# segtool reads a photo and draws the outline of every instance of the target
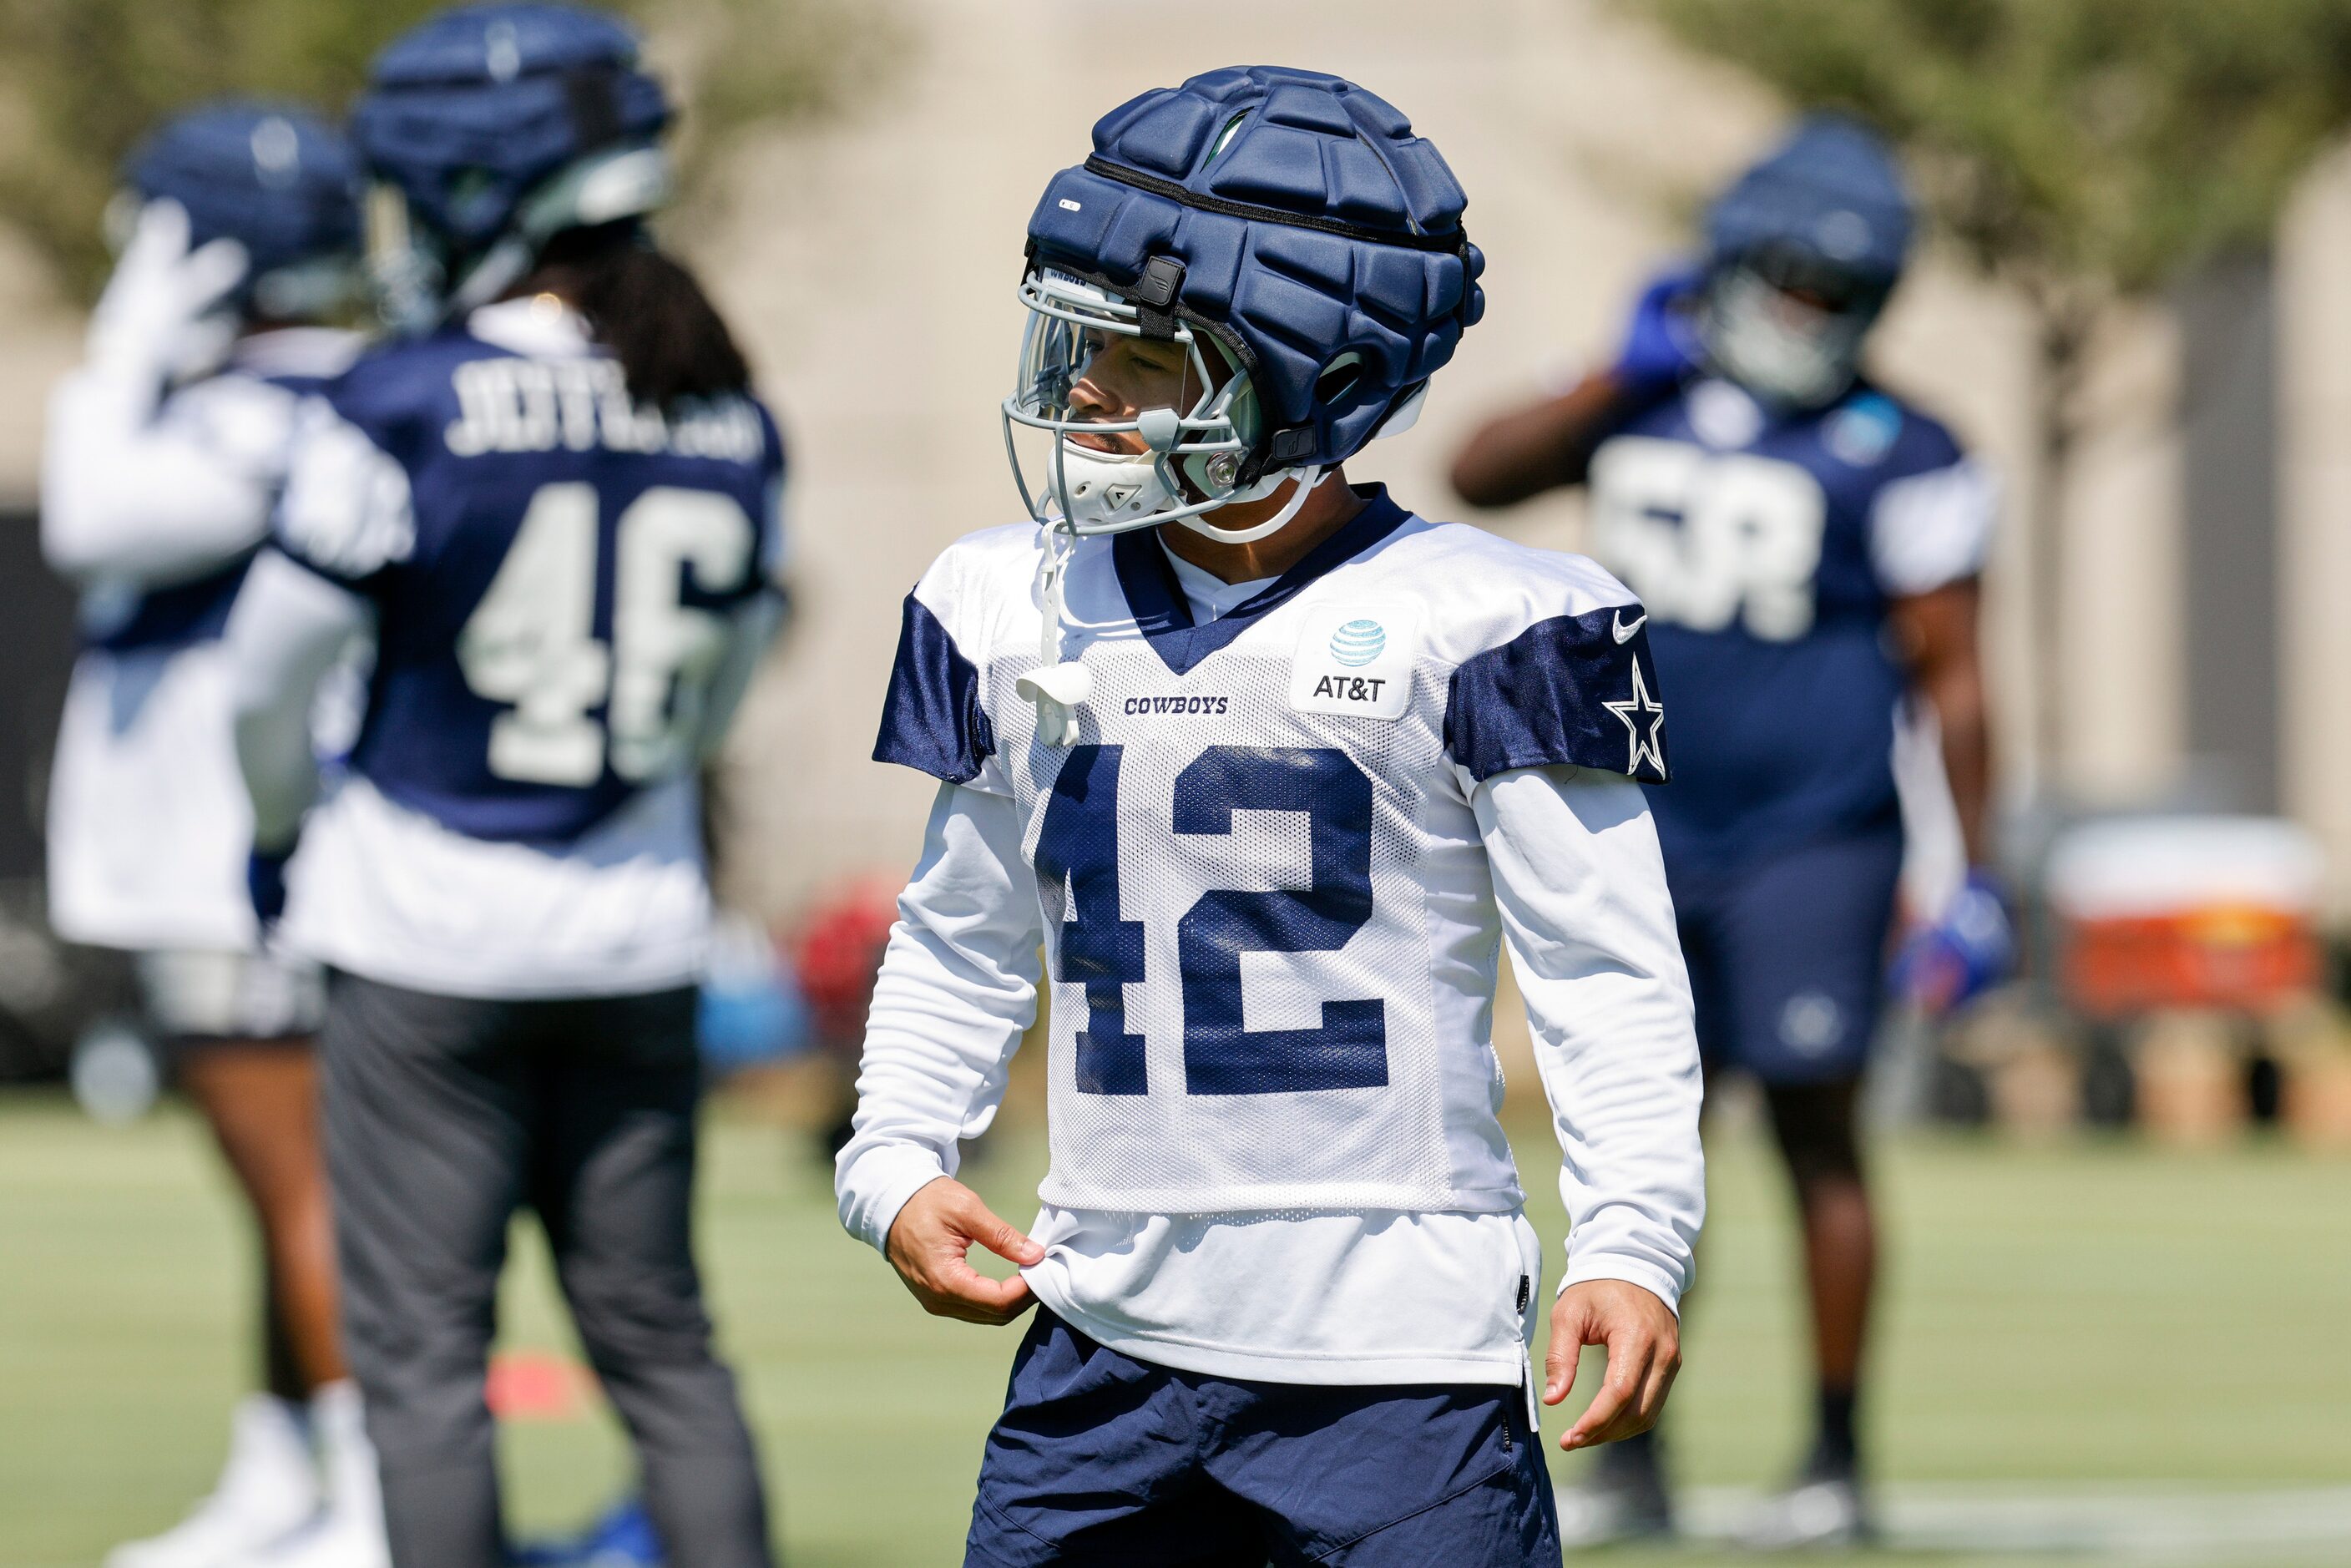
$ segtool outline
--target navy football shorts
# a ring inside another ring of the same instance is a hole
[[[1708,1070],[1737,1066],[1770,1086],[1792,1086],[1845,1080],[1862,1072],[1880,1014],[1903,842],[1898,828],[1809,843],[1726,872],[1668,865],[1669,880],[1694,994],[1698,1038]]]
[[[965,1568],[1258,1568],[1315,1564],[1334,1568],[1555,1568],[1562,1562],[1554,1501],[1539,1434],[1530,1431],[1525,1390],[1499,1385],[1330,1386],[1237,1381],[1155,1367],[1105,1348],[1040,1307],[1017,1354],[1005,1408],[986,1445]]]

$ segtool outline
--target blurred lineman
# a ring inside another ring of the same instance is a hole
[[[497,5],[444,13],[387,47],[354,111],[353,137],[376,178],[371,240],[405,338],[371,353],[306,406],[277,527],[231,617],[238,748],[255,808],[256,906],[284,905],[284,941],[329,967],[323,1101],[352,1361],[381,1458],[392,1557],[402,1568],[490,1568],[505,1559],[484,1375],[510,1215],[524,1204],[538,1214],[585,1349],[636,1444],[648,1508],[672,1561],[696,1568],[759,1568],[769,1562],[767,1506],[731,1374],[715,1357],[689,1232],[698,1092],[694,1007],[711,915],[695,787],[778,620],[780,442],[727,330],[688,273],[653,246],[643,225],[671,186],[658,139],[671,109],[619,23],[562,5]],[[299,720],[331,650],[358,634],[375,650],[369,707],[346,774],[323,792]]]
[[[1652,792],[1709,1069],[1736,1066],[1760,1079],[1801,1208],[1819,1379],[1819,1433],[1798,1483],[1756,1527],[1758,1545],[1849,1541],[1865,1530],[1855,1419],[1876,1249],[1855,1112],[1878,1013],[1903,842],[1891,759],[1897,705],[1915,698],[1932,708],[1971,864],[1985,865],[1989,766],[1977,625],[1978,578],[1995,517],[1994,483],[1939,423],[1858,375],[1862,342],[1903,269],[1914,218],[1896,168],[1875,138],[1851,122],[1820,118],[1746,173],[1708,211],[1703,265],[1663,277],[1646,292],[1616,365],[1479,432],[1456,462],[1455,486],[1472,504],[1502,507],[1556,486],[1590,486],[1594,551],[1642,596],[1677,738],[1673,787]],[[1921,1004],[1947,1009],[1996,977],[2007,956],[2007,925],[1991,877],[1980,869],[1906,957],[1904,971]],[[1571,1539],[1601,1540],[1670,1528],[1655,1436],[1608,1453],[1567,1514]]]
[[[53,925],[68,939],[134,952],[146,1009],[256,1213],[263,1248],[266,1392],[240,1405],[220,1486],[178,1529],[112,1553],[110,1568],[206,1568],[249,1560],[319,1531],[329,1508],[363,1525],[375,1515],[372,1465],[338,1344],[330,1221],[319,1150],[312,1039],[320,1019],[321,979],[313,967],[260,953],[242,878],[252,823],[232,750],[229,677],[220,641],[231,603],[266,534],[300,394],[349,364],[359,340],[316,325],[355,304],[360,228],[355,160],[340,136],[300,110],[225,103],[191,113],[159,131],[133,155],[115,213],[129,238],[92,321],[88,360],[53,395],[43,482],[43,544],[52,566],[81,586],[85,643],[67,703],[50,797],[50,892]]]
[[[1581,1343],[1607,1345],[1608,1378],[1562,1446],[1611,1441],[1653,1422],[1678,1366],[1676,1316],[1702,1212],[1698,1057],[1656,838],[1636,779],[1666,777],[1641,606],[1592,563],[1422,519],[1340,467],[1374,438],[1403,429],[1484,302],[1452,172],[1390,104],[1335,77],[1259,67],[1216,71],[1136,99],[1096,124],[1092,158],[1055,176],[1030,218],[1020,369],[1003,411],[1030,521],[953,544],[911,593],[876,754],[943,780],[873,998],[853,1138],[839,1160],[841,1213],[933,1313],[1002,1324],[1040,1301],[982,1463],[967,1563],[1556,1565],[1560,1552],[1528,1357],[1542,1264],[1497,1113],[1502,1086],[1489,1036],[1499,946],[1513,950],[1565,1156],[1561,1183],[1573,1221],[1541,1399],[1564,1400]],[[958,1145],[989,1124],[1035,1001],[1040,943],[1051,950],[1050,1168],[1032,1239],[954,1179]],[[1022,1266],[1000,1284],[969,1267],[975,1243]]]

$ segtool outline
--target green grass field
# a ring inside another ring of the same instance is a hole
[[[2351,1483],[2351,1167],[2268,1146],[2199,1157],[2105,1144],[2043,1148],[1919,1136],[1887,1147],[1881,1165],[1894,1239],[1871,1424],[1888,1482],[2065,1492],[2148,1482],[2147,1498]],[[226,1410],[248,1373],[248,1243],[199,1126],[174,1113],[120,1132],[96,1128],[54,1097],[0,1100],[0,1566],[49,1568],[91,1563],[110,1542],[166,1524],[210,1480]],[[925,1319],[875,1257],[837,1231],[827,1179],[797,1137],[721,1113],[714,1119],[702,1234],[726,1344],[744,1377],[778,1494],[789,1561],[801,1568],[904,1568],[956,1562],[980,1441],[1000,1395],[1014,1335]],[[1804,1387],[1782,1196],[1759,1145],[1733,1138],[1716,1152],[1704,1276],[1673,1419],[1679,1472],[1695,1484],[1759,1486],[1778,1480],[1800,1445]],[[609,1421],[511,1427],[506,1446],[510,1511],[527,1526],[575,1522],[622,1483],[625,1459]],[[569,1348],[539,1254],[527,1245],[507,1296],[507,1344]],[[1035,1139],[1014,1134],[974,1176],[1007,1214],[1025,1218],[1038,1171]],[[1528,1170],[1552,1169],[1537,1126],[1520,1140]],[[1548,1238],[1562,1228],[1555,1197],[1538,1192],[1538,1219]],[[1647,1559],[1685,1564],[1726,1559],[1695,1552]],[[1902,1562],[1976,1561],[1911,1552]]]

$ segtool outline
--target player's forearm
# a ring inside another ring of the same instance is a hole
[[[696,756],[705,763],[715,758],[722,747],[737,712],[768,651],[784,623],[788,601],[780,589],[764,591],[735,612],[729,621],[727,644],[707,689]]]
[[[154,423],[155,398],[118,373],[84,370],[68,378],[52,398],[42,477],[42,547],[50,567],[71,579],[111,577],[156,586],[197,578],[234,559],[258,543],[266,528],[269,486],[235,463]]]
[[[837,1159],[836,1194],[844,1228],[880,1249],[901,1206],[928,1181],[955,1171],[957,1142],[986,1130],[1001,1098],[1009,1061],[1035,1014],[1039,930],[1034,894],[1019,864],[1019,822],[1009,800],[951,785],[941,789],[928,824],[921,862],[903,895],[869,1014],[852,1136]]]
[[[1590,376],[1569,392],[1489,421],[1464,445],[1451,470],[1452,486],[1464,501],[1480,507],[1499,507],[1520,502],[1551,488],[1583,483],[1593,455],[1618,416],[1625,392],[1614,378],[1604,372]]]
[[[1990,727],[1979,632],[1980,592],[1974,578],[1965,578],[1895,600],[1892,618],[1907,662],[1912,692],[1932,707],[1938,725],[1946,775],[1970,863],[1989,863],[1991,775]]]
[[[233,607],[224,639],[230,664],[235,736],[239,764],[253,807],[255,846],[266,852],[281,851],[292,842],[319,788],[319,771],[308,721],[319,682],[369,626],[368,611],[360,599],[270,550],[257,559]]]
[[[1925,695],[1936,713],[1945,770],[1970,862],[1976,865],[1989,864],[1992,852],[1990,829],[1991,786],[1991,740],[1985,693],[1980,667],[1971,662],[1966,668],[1948,671],[1925,685]]]
[[[1688,988],[1653,823],[1636,785],[1565,768],[1500,774],[1478,794],[1505,934],[1532,1026],[1537,1059],[1562,1149],[1562,1189],[1573,1224],[1564,1283],[1612,1277],[1640,1284],[1673,1305],[1689,1282],[1695,1240],[1704,1211],[1703,1162],[1698,1122],[1701,1086]]]

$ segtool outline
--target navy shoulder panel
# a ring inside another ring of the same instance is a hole
[[[1642,782],[1662,784],[1669,778],[1664,730],[1665,709],[1646,638],[1646,616],[1635,603],[1537,621],[1510,641],[1464,660],[1451,676],[1445,723],[1446,749],[1478,781],[1513,768],[1564,765],[1624,774]]]
[[[902,632],[872,758],[878,761],[902,764],[949,782],[961,783],[977,777],[996,746],[992,725],[980,700],[978,671],[931,610],[910,591],[904,601]]]
[[[515,357],[508,351],[451,328],[421,340],[396,340],[371,350],[320,391],[340,418],[366,433],[376,444],[413,471],[424,460],[428,444],[438,444],[443,428],[457,410],[452,378],[456,366],[475,359]]]

